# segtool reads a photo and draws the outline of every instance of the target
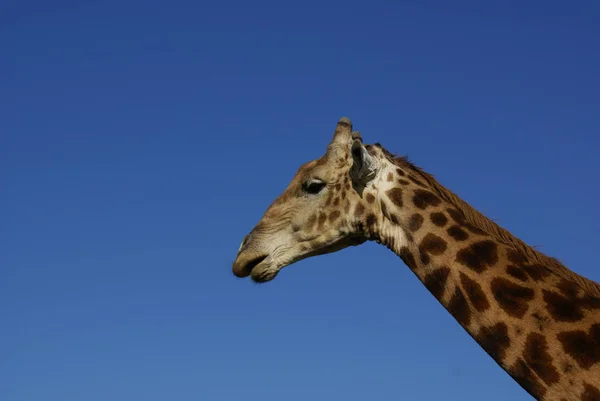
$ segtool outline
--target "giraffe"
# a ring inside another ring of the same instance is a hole
[[[535,399],[563,401],[600,401],[600,285],[571,271],[557,260],[534,249],[483,215],[438,182],[433,176],[416,166],[405,157],[396,157],[378,143],[371,145],[363,144],[361,133],[353,131],[350,119],[342,118],[338,122],[324,156],[301,166],[285,190],[269,206],[259,222],[242,241],[232,267],[233,274],[238,277],[249,277],[258,284],[273,280],[282,268],[304,259],[373,241],[383,245],[395,253],[439,302],[498,365]]]

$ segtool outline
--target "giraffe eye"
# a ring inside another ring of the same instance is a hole
[[[318,194],[326,185],[326,183],[320,180],[315,179],[311,179],[304,183],[303,188],[303,189],[306,193],[313,194]]]

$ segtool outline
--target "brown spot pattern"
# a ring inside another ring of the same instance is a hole
[[[416,270],[418,266],[417,265],[416,261],[413,255],[408,248],[408,247],[404,246],[400,249],[399,254],[400,257],[408,267],[412,270]]]
[[[363,204],[362,203],[358,203],[355,208],[355,209],[354,213],[357,218],[363,217],[361,216],[364,214],[365,208]]]
[[[409,175],[408,178],[414,183],[419,186],[426,188],[427,186],[421,182],[421,181],[417,179],[412,176]]]
[[[550,272],[545,266],[537,264],[533,264],[529,265],[525,265],[521,267],[526,271],[526,272],[534,281],[538,282],[549,276],[551,274]]]
[[[547,277],[551,273],[544,266],[537,264],[530,264],[527,258],[521,253],[514,249],[507,249],[507,256],[508,260],[512,263],[514,268],[521,268],[522,273],[516,273],[521,277],[523,277],[523,272],[533,280],[537,282]],[[520,278],[515,276],[513,277]]]
[[[528,309],[528,302],[532,300],[535,294],[533,289],[521,286],[510,281],[504,278],[496,277],[491,281],[491,290],[500,307],[506,311],[510,315],[521,319]]]
[[[519,265],[523,265],[528,264],[528,261],[526,257],[519,252],[514,249],[508,249],[507,252],[507,256],[508,260],[514,264]]]
[[[534,332],[528,335],[523,354],[525,361],[538,376],[543,381],[549,386],[559,381],[559,373],[554,365],[552,357],[548,351],[548,344],[544,335]]]
[[[329,221],[332,222],[333,222],[339,218],[341,214],[341,212],[337,210],[332,211],[329,216]]]
[[[465,217],[461,212],[456,209],[452,208],[447,208],[446,210],[452,219],[460,226],[465,228],[469,231],[474,234],[482,235],[486,235],[485,231],[482,230],[472,224],[468,223]]]
[[[581,308],[576,299],[570,299],[558,293],[547,290],[543,290],[543,298],[547,305],[548,311],[554,319],[558,321],[573,322],[581,320],[584,316]]]
[[[398,168],[397,170],[396,168],[396,173],[400,176],[405,176],[405,175],[404,171]]]
[[[522,269],[512,265],[510,265],[506,268],[507,274],[519,280],[524,282],[528,281],[528,276],[526,272]]]
[[[557,337],[561,343],[565,352],[575,360],[582,369],[589,369],[595,364],[600,362],[600,323],[593,324],[588,333],[582,330],[578,330],[559,333]]]
[[[439,212],[435,212],[430,215],[430,218],[432,222],[432,223],[439,227],[443,227],[447,224],[448,220],[448,219],[443,213]]]
[[[420,189],[416,189],[414,193],[413,198],[413,203],[417,208],[421,209],[425,209],[430,206],[438,206],[441,202],[440,198],[435,195],[429,191]]]
[[[441,267],[426,275],[423,281],[425,286],[437,299],[441,299],[444,293],[448,276],[449,276],[450,270],[449,268],[444,266],[445,267]]]
[[[398,182],[400,184],[405,186],[410,184],[409,182],[403,179],[398,179],[397,183]]]
[[[468,233],[457,225],[453,225],[447,229],[447,233],[453,238],[458,241],[464,241],[468,239],[469,237]]]
[[[585,382],[584,386],[584,390],[581,397],[581,401],[600,401],[600,391],[598,388],[586,383]]]
[[[391,173],[393,172],[389,172],[387,176],[387,182],[392,182],[394,178],[393,174]]]
[[[461,272],[460,275],[461,284],[468,298],[475,309],[480,312],[487,310],[490,306],[488,299],[482,288],[480,284],[468,277],[465,273]]]
[[[398,207],[402,207],[403,206],[402,189],[400,188],[395,188],[397,187],[389,189],[386,193],[388,197],[392,202],[392,203]]]
[[[503,321],[492,326],[486,327],[482,327],[476,337],[477,341],[492,358],[499,362],[503,360],[507,349],[510,345],[510,339],[508,335],[508,327]]]
[[[419,246],[421,261],[425,264],[429,263],[429,254],[436,255],[441,255],[446,251],[447,247],[447,242],[438,236],[432,233],[428,233],[421,242]]]
[[[421,227],[423,223],[424,219],[420,214],[416,213],[410,217],[408,227],[410,231],[414,232],[418,231]]]
[[[546,389],[533,373],[529,367],[523,359],[519,358],[513,366],[509,370],[512,376],[518,384],[522,386],[526,391],[536,398],[540,398],[546,393]]]
[[[366,195],[366,199],[368,203],[372,203],[376,200],[375,199],[374,195],[373,195],[369,193],[369,194]]]
[[[479,241],[472,244],[468,247],[459,251],[455,259],[460,263],[479,273],[480,273],[498,262],[498,255],[497,244],[490,240],[482,240],[484,241]]]
[[[455,292],[450,301],[447,308],[448,310],[455,318],[460,324],[466,327],[470,323],[471,315],[471,311],[467,302],[461,290],[457,287]]]
[[[570,298],[576,298],[578,295],[579,291],[579,287],[574,283],[563,278],[557,286],[562,293],[566,296]]]

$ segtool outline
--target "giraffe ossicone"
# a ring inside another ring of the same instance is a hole
[[[242,241],[232,268],[237,277],[250,277],[257,283],[272,281],[283,268],[304,259],[333,252],[374,239],[396,253],[441,304],[491,357],[528,392],[538,400],[600,401],[600,285],[571,271],[557,260],[535,250],[483,215],[442,185],[432,176],[402,157],[396,157],[379,144],[365,145],[349,119],[344,117],[338,121],[331,141],[322,157],[302,165],[285,190],[269,206],[259,222]]]

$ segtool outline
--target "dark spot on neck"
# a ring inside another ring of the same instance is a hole
[[[579,287],[573,282],[569,281],[565,279],[562,279],[557,286],[559,289],[566,297],[571,298],[577,298],[578,295],[580,291]]]
[[[418,231],[421,227],[423,223],[424,219],[420,214],[416,213],[411,216],[409,220],[408,227],[410,231],[414,232]]]
[[[461,272],[460,275],[461,284],[469,300],[475,309],[480,312],[487,310],[490,306],[488,299],[482,288],[480,284],[468,277],[465,273]]]
[[[391,200],[394,205],[400,208],[403,206],[403,197],[402,199],[403,192],[401,188],[394,187],[394,188],[389,189],[386,193],[387,197]]]
[[[547,306],[548,311],[555,320],[567,322],[576,322],[584,318],[583,312],[579,304],[577,299],[572,298],[570,299],[558,293],[547,290],[543,290],[543,298]]]
[[[425,264],[429,263],[429,255],[441,255],[446,251],[447,247],[447,242],[438,236],[429,232],[423,239],[419,245],[419,249],[420,253],[421,261]]]
[[[583,388],[584,386],[584,390],[581,397],[581,401],[600,401],[600,391],[598,387],[595,387],[587,383],[584,383]]]
[[[499,305],[506,313],[514,317],[522,318],[528,309],[528,304],[534,297],[535,293],[533,289],[521,286],[501,277],[495,277],[491,283],[491,291]]]
[[[468,239],[469,237],[468,233],[457,225],[453,225],[447,229],[447,233],[454,239],[458,241],[464,241]]]
[[[457,253],[456,261],[466,266],[475,271],[480,273],[484,271],[489,267],[491,267],[498,262],[498,253],[497,244],[490,240],[482,240],[484,241],[479,241],[472,244],[468,247],[461,250]]]
[[[427,188],[427,186],[419,180],[414,177],[410,175],[408,177],[410,181],[411,181],[417,185],[424,188]]]
[[[414,193],[413,198],[413,203],[417,208],[421,209],[425,209],[430,206],[438,206],[441,202],[440,198],[428,191],[420,189],[416,189]]]
[[[500,322],[491,326],[481,328],[475,337],[477,341],[488,354],[497,362],[502,362],[505,356],[507,350],[510,345],[510,340],[506,323]]]
[[[468,326],[470,322],[471,316],[471,311],[467,302],[460,288],[456,287],[455,292],[448,304],[447,309],[456,320],[464,327]]]
[[[487,235],[486,232],[470,223],[466,219],[463,213],[456,209],[452,208],[447,208],[446,210],[455,223],[471,232],[471,233],[479,235]]]
[[[547,277],[551,274],[549,270],[544,266],[537,264],[532,264],[528,265],[521,266],[529,276],[532,279],[537,282],[541,281]]]
[[[448,218],[441,212],[435,212],[430,215],[430,219],[432,223],[439,227],[443,227],[447,224],[448,220]]]
[[[446,285],[447,280],[450,273],[450,269],[444,266],[439,268],[438,268],[425,276],[423,282],[425,286],[432,294],[438,300],[442,298]]]
[[[508,247],[507,252],[507,257],[509,261],[516,265],[523,265],[528,264],[528,259],[522,254],[516,250]]]
[[[400,249],[399,254],[400,257],[406,265],[412,270],[416,270],[418,266],[415,259],[414,255],[410,252],[409,248],[405,246],[404,246]]]
[[[600,362],[600,323],[593,324],[588,332],[581,330],[568,331],[557,334],[557,338],[561,343],[565,352],[575,360],[582,369],[589,369],[594,365]]]
[[[548,344],[545,336],[539,333],[534,332],[529,334],[526,341],[523,355],[525,361],[538,376],[549,386],[559,381],[559,374],[554,364],[553,359],[548,350]]]
[[[529,281],[528,280],[528,276],[524,270],[512,265],[508,265],[506,269],[507,274],[523,282]]]
[[[515,381],[525,389],[530,394],[537,399],[541,399],[545,394],[547,390],[537,378],[525,361],[520,357],[513,366],[508,369],[509,372]]]

